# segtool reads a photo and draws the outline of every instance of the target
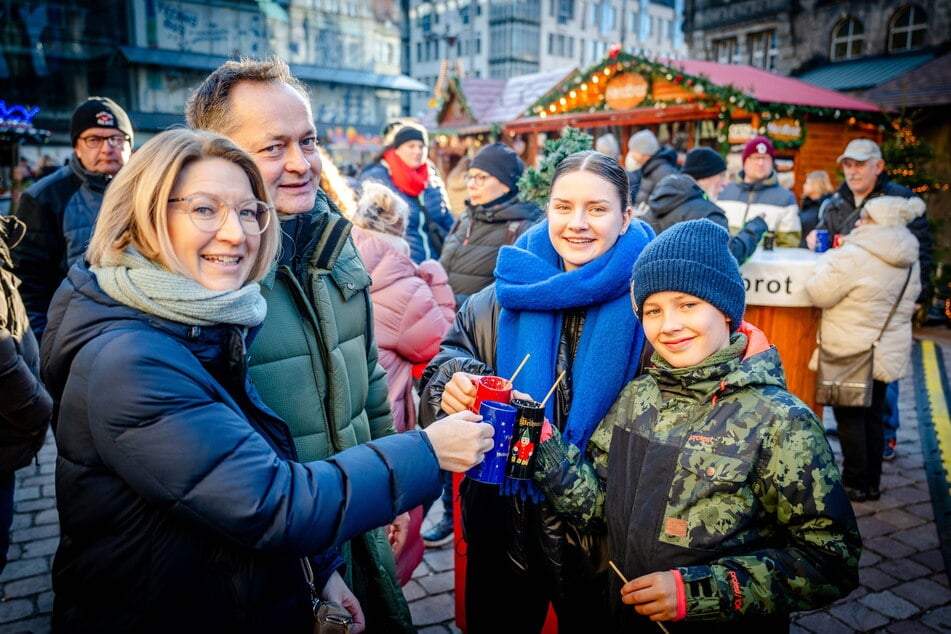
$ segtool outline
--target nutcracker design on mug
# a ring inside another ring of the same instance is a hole
[[[513,398],[511,403],[516,409],[516,419],[512,437],[512,443],[506,471],[506,477],[516,479],[531,479],[534,473],[535,459],[535,449],[540,441],[541,430],[544,419],[544,406],[540,403],[532,400]]]

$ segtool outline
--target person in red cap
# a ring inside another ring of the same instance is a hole
[[[81,258],[87,247],[106,187],[130,157],[133,140],[133,128],[127,113],[111,99],[97,96],[88,98],[76,108],[71,118],[70,135],[74,150],[67,164],[33,184],[23,192],[15,213],[28,227],[21,243],[12,253],[15,273],[22,281],[21,296],[26,307],[31,326],[38,340],[42,337],[47,321],[46,314],[53,295],[72,264]]]
[[[752,217],[762,216],[766,222],[768,229],[776,234],[776,246],[798,248],[801,240],[801,225],[798,206],[794,194],[780,185],[774,165],[776,151],[771,141],[766,136],[756,136],[747,143],[742,154],[743,168],[739,173],[736,180],[727,184],[719,195],[717,202],[727,216],[730,232],[736,235]]]

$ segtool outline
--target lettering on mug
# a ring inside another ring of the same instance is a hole
[[[791,295],[793,291],[791,290],[792,279],[787,276],[785,280],[757,278],[752,280],[746,277],[743,278],[746,291],[758,293],[763,292],[775,295],[782,294]]]

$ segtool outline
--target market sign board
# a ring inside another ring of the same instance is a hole
[[[624,110],[633,108],[643,102],[648,92],[648,82],[642,75],[635,73],[619,73],[609,81],[605,89],[605,98],[607,106],[614,110]]]
[[[669,80],[663,77],[655,76],[653,81],[652,94],[654,100],[658,101],[682,103],[696,98],[696,94],[690,90],[682,83]]]
[[[803,130],[802,123],[798,120],[791,118],[780,118],[767,123],[767,130],[769,137],[775,141],[790,143],[798,142],[802,140],[803,136]]]

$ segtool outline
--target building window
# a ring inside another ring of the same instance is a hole
[[[558,24],[568,24],[574,17],[574,7],[575,3],[574,0],[553,0],[556,6],[556,16]]]
[[[778,57],[777,39],[775,30],[769,30],[750,34],[748,38],[748,46],[750,58],[748,63],[752,66],[768,70],[775,70],[777,55]]]
[[[837,24],[832,33],[832,48],[831,57],[833,61],[853,58],[861,55],[864,48],[864,28],[861,22],[852,18],[845,18]]]
[[[925,43],[927,24],[927,15],[924,10],[914,5],[909,5],[899,10],[891,20],[889,39],[889,52],[896,52],[923,47]]]
[[[714,59],[720,63],[735,63],[739,61],[738,40],[736,37],[732,37],[713,41]]]
[[[601,35],[609,35],[615,28],[615,16],[614,9],[610,0],[602,0],[600,10],[599,31]]]

